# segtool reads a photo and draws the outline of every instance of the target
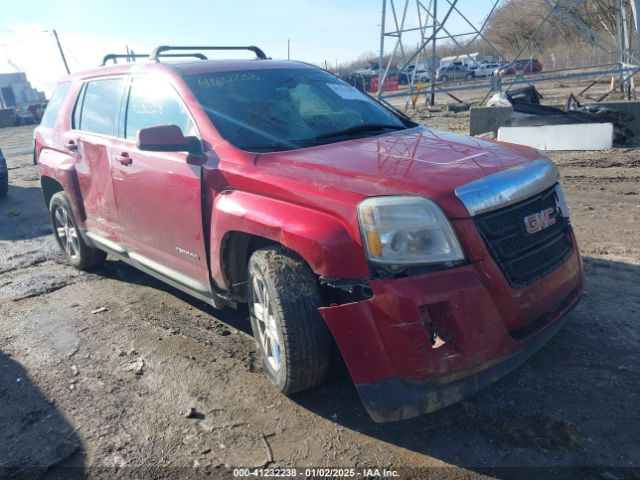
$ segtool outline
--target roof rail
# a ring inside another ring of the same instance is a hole
[[[191,50],[248,50],[254,52],[259,59],[267,59],[267,57],[261,49],[255,46],[168,46],[164,45],[158,47],[153,50],[149,58],[152,61],[159,61],[159,57],[162,57],[164,52],[176,50],[180,51]]]
[[[117,63],[117,59],[131,59],[135,60],[137,58],[149,58],[150,54],[108,54],[103,57],[102,62],[100,66],[105,66],[107,62],[111,60],[115,63]],[[203,54],[199,53],[195,53],[179,54],[164,54],[159,56],[166,59],[166,57],[173,58],[177,58],[181,57],[190,58],[197,58],[201,60],[207,60],[207,57]]]

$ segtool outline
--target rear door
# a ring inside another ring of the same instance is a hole
[[[201,167],[185,152],[150,152],[138,150],[136,146],[136,135],[139,128],[168,124],[178,125],[185,135],[197,135],[194,121],[177,92],[167,80],[158,76],[142,76],[131,79],[125,104],[123,108],[125,121],[123,136],[114,145],[111,161],[115,195],[124,241],[132,259],[147,268],[202,295],[209,296],[211,292],[203,227],[201,192]]]
[[[120,226],[116,207],[111,174],[111,147],[118,134],[119,114],[124,92],[124,80],[121,76],[88,81],[82,88],[74,109],[71,131],[65,133],[65,146],[76,159],[75,167],[78,175],[79,186],[87,219],[86,226],[89,231],[113,242],[120,242]]]

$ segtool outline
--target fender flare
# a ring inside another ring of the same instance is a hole
[[[347,224],[336,216],[311,208],[242,191],[233,190],[223,192],[214,200],[210,233],[211,237],[211,268],[213,280],[220,286],[226,286],[222,253],[222,247],[225,236],[232,232],[240,232],[264,238],[278,243],[295,252],[308,263],[313,272],[318,275],[334,278],[365,278],[369,276],[369,269],[365,254],[358,235],[355,239]]]
[[[37,164],[41,182],[43,177],[48,177],[59,183],[62,187],[64,192],[68,195],[74,215],[80,227],[84,227],[84,223],[87,217],[83,204],[81,192],[77,174],[75,167],[73,158],[66,154],[50,149],[42,149],[38,157],[38,162]],[[45,206],[49,209],[49,204]]]

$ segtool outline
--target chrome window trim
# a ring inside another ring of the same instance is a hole
[[[474,216],[514,204],[526,199],[558,183],[559,179],[559,171],[551,159],[541,158],[522,165],[505,170],[473,181],[457,188],[454,193],[466,207],[470,215]]]

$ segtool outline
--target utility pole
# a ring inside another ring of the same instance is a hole
[[[437,20],[437,0],[433,0],[433,9],[432,13],[433,29],[432,38],[432,55],[430,65],[430,84],[429,105],[434,107],[435,103],[435,77],[436,54]]]
[[[55,29],[54,28],[53,32],[56,42],[66,70],[67,74],[71,73],[70,72],[62,47],[60,43],[58,35]]]
[[[290,39],[287,39],[287,59],[290,60]]]
[[[382,0],[382,17],[381,24],[380,47],[379,55],[378,76],[378,86],[377,97],[381,98],[383,87],[384,70],[383,66],[384,60],[384,45],[386,14],[386,0]]]
[[[636,38],[637,42],[636,51],[636,58],[640,53],[640,19],[638,16],[640,13],[640,0],[632,0],[630,2],[633,15],[636,32]]]

